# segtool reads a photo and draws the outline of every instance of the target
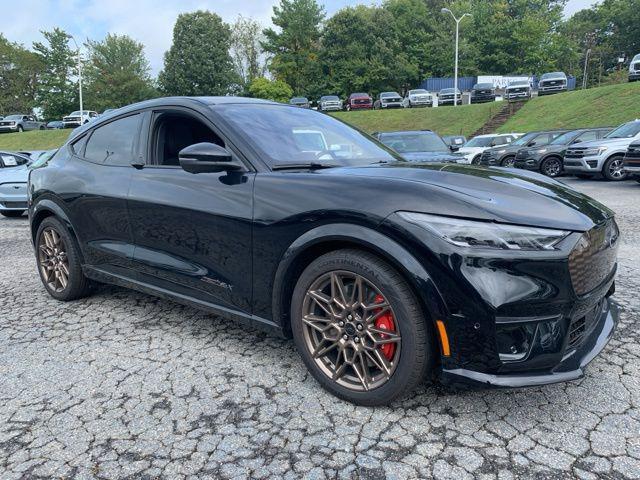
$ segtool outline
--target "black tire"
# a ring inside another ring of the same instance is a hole
[[[603,164],[602,174],[606,180],[611,181],[621,181],[626,179],[628,175],[624,170],[620,170],[623,164],[623,155],[613,155],[605,161],[604,166]]]
[[[45,126],[41,126],[40,125],[39,130],[44,130],[47,128]]]
[[[82,271],[80,252],[75,240],[61,221],[54,217],[48,217],[43,220],[38,229],[35,244],[37,264],[38,271],[43,284],[48,293],[54,298],[61,301],[71,301],[84,297],[90,293],[92,285],[89,279],[85,277]],[[47,282],[44,276],[39,260],[38,252],[40,251],[41,246],[45,245],[43,236],[43,232],[47,229],[54,230],[60,237],[63,244],[68,264],[68,282],[65,288],[61,291],[54,290]]]
[[[479,165],[480,163],[481,155],[477,155],[472,159],[471,164],[474,165]]]
[[[560,158],[552,156],[545,159],[542,163],[540,167],[540,171],[545,175],[552,178],[556,178],[562,174],[563,170],[562,160]]]
[[[432,371],[434,362],[433,328],[424,314],[412,290],[396,270],[375,255],[357,250],[340,250],[325,254],[313,261],[304,271],[299,278],[293,293],[291,311],[291,325],[296,346],[306,366],[322,387],[338,397],[355,404],[368,406],[385,405],[394,399],[410,391]],[[302,316],[303,310],[303,303],[309,289],[317,279],[329,273],[338,271],[348,272],[358,275],[375,285],[391,306],[401,337],[401,352],[395,369],[384,383],[377,387],[367,391],[357,391],[339,384],[322,371],[316,362],[304,337]]]
[[[24,130],[24,128],[20,125],[18,125],[17,130],[18,133],[22,133]]]
[[[19,211],[12,210],[8,211],[4,211],[0,212],[1,215],[8,218],[18,218],[22,217],[25,212],[26,211]]]
[[[500,166],[510,168],[514,168],[515,164],[515,156],[508,156],[501,160]]]

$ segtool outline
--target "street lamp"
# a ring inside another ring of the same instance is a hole
[[[458,106],[457,105],[458,79],[458,60],[459,38],[459,24],[461,20],[467,16],[471,17],[472,15],[467,13],[463,14],[460,18],[456,18],[452,11],[447,8],[442,8],[440,13],[449,13],[453,18],[456,24],[456,30],[455,53],[455,60],[454,83],[454,107]]]
[[[81,125],[84,118],[83,109],[83,103],[82,80],[82,69],[81,56],[81,52],[80,48],[73,35],[67,34],[67,37],[73,41],[75,45],[77,50],[78,62],[79,88],[80,115]]]

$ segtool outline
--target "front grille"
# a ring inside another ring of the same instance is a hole
[[[511,89],[507,90],[507,93],[521,93],[526,91],[526,89],[524,88],[513,88],[515,89]]]
[[[604,299],[584,315],[577,313],[577,318],[571,321],[568,332],[567,349],[573,349],[579,347],[596,326],[601,314],[603,310]]]
[[[565,154],[565,158],[576,158],[580,159],[584,157],[584,154],[585,148],[574,148],[572,149],[568,149]]]
[[[0,122],[0,126],[9,126],[10,124],[10,122]]]
[[[579,161],[575,161],[567,160],[565,156],[565,158],[563,162],[564,166],[568,166],[573,167],[571,166],[580,167],[584,165]]]
[[[371,102],[367,99],[356,99],[352,101],[354,102],[352,103],[357,104],[368,104]]]
[[[625,160],[627,160],[631,159],[636,160],[636,159],[640,160],[640,145],[631,145],[627,151],[625,156]]]
[[[615,266],[617,251],[619,243],[619,232],[615,219],[609,219],[608,221],[584,233],[569,256],[569,269],[573,287],[577,295],[584,295],[599,286],[609,275]]]
[[[640,62],[633,64],[633,68],[635,72],[640,72]]]

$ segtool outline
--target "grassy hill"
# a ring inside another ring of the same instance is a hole
[[[532,99],[502,126],[498,131],[503,132],[517,131],[524,132],[534,130],[552,128],[573,128],[603,126],[616,126],[627,121],[640,118],[640,82],[635,82],[575,91]]]
[[[377,131],[413,130],[420,129],[431,129],[442,135],[452,134],[461,134],[467,136],[471,134],[479,128],[493,115],[501,108],[501,102],[475,105],[449,106],[433,108],[363,111],[341,112],[332,114],[337,118],[353,125],[369,133]]]
[[[16,151],[45,150],[56,148],[63,144],[71,132],[70,128],[65,130],[55,130],[29,131],[21,133],[6,133],[0,134],[0,150]]]

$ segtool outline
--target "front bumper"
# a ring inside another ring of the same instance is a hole
[[[628,80],[631,82],[632,81],[636,81],[640,80],[640,71],[636,71],[634,72],[630,72],[628,76]]]
[[[567,87],[566,85],[562,85],[560,86],[539,86],[538,93],[539,96],[542,95],[558,93],[567,91]]]
[[[409,104],[412,106],[430,106],[433,104],[433,100],[429,98],[417,98],[413,99],[409,99]]]
[[[82,125],[80,121],[63,121],[63,127],[66,128],[76,128]]]
[[[524,158],[520,158],[516,157],[514,165],[515,168],[523,169],[533,171],[539,171],[540,167],[540,158],[534,158],[530,157]]]
[[[18,126],[16,125],[14,126],[0,126],[0,133],[16,132],[18,128]]]
[[[491,102],[495,101],[496,96],[494,95],[474,95],[476,96],[471,96],[470,101],[472,103],[476,103]]]
[[[388,103],[382,102],[380,104],[381,108],[385,109],[390,108],[402,108],[403,106],[402,102],[401,101],[399,102],[386,102]]]
[[[571,174],[572,173],[599,173],[602,169],[603,158],[596,156],[591,156],[578,158],[568,157],[565,156],[563,163],[564,172]]]
[[[454,103],[454,98],[439,98],[438,101],[438,105],[453,105]],[[462,104],[462,99],[459,97],[457,101],[457,104],[460,105]]]
[[[373,104],[372,103],[369,103],[365,104],[350,104],[349,107],[352,110],[368,110],[373,108]]]
[[[530,92],[526,91],[520,92],[511,92],[507,91],[504,98],[508,100],[520,98],[527,98],[530,96]]]

